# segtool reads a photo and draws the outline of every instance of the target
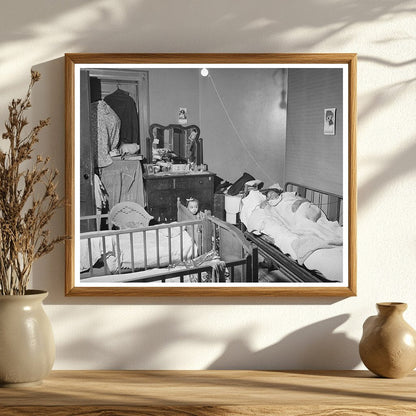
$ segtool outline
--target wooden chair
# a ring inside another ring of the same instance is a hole
[[[148,226],[150,221],[153,217],[140,205],[134,202],[128,201],[117,203],[110,211],[109,214],[109,228],[112,229],[113,225],[119,229],[123,229],[144,227]]]

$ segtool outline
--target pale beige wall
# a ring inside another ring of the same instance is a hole
[[[58,2],[53,0],[21,1],[3,3],[0,18],[0,121],[5,119],[9,99],[23,94],[28,81],[30,67],[34,67],[42,72],[42,81],[36,88],[33,101],[33,119],[52,116],[53,125],[43,132],[39,150],[52,156],[55,165],[64,172],[64,68],[62,55],[66,52],[358,52],[358,123],[357,140],[358,184],[358,297],[346,299],[316,298],[249,299],[165,298],[161,299],[64,298],[64,252],[62,247],[38,262],[34,270],[34,286],[51,291],[45,308],[52,321],[57,345],[56,369],[99,368],[197,369],[212,368],[356,368],[361,366],[357,348],[363,320],[375,311],[376,301],[408,301],[407,320],[416,328],[416,278],[416,243],[415,200],[416,120],[414,115],[416,67],[414,1],[290,1],[249,0],[235,1],[169,1],[103,0]],[[53,221],[58,232],[64,232],[62,211]],[[63,176],[59,187],[63,193]]]

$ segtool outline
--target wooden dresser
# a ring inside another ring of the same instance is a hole
[[[210,370],[206,371],[53,371],[41,386],[27,388],[0,389],[0,415],[24,415],[28,416],[39,415],[63,416],[67,415],[100,416],[108,415],[127,416],[137,415],[156,416],[228,416],[232,415],[247,416],[277,415],[288,416],[414,416],[416,412],[416,373],[402,379],[385,379],[376,377],[367,371],[224,371]]]
[[[161,173],[150,175],[144,175],[144,184],[146,199],[147,210],[154,218],[158,222],[169,222],[177,220],[177,210],[176,205],[177,197],[180,197],[183,204],[185,204],[187,198],[193,197],[198,199],[200,203],[200,210],[213,210],[213,205],[214,183],[215,174],[210,172],[202,172],[200,173],[176,174],[165,174]]]

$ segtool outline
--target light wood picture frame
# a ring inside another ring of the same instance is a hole
[[[66,235],[66,296],[321,296],[345,297],[356,294],[356,54],[71,54],[65,55],[66,111]],[[322,126],[322,115],[326,108],[337,108],[337,128],[330,137],[325,135]],[[178,123],[178,108],[187,108],[187,124],[197,126],[198,134]],[[199,211],[195,216],[185,206],[192,199],[198,199]],[[288,218],[273,217],[287,211]]]

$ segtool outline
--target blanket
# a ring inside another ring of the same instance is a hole
[[[318,250],[338,247],[343,245],[343,228],[336,222],[329,221],[325,215],[318,207],[307,200],[289,192],[284,192],[277,204],[264,204],[264,198],[258,194],[250,195],[248,201],[243,200],[243,217],[248,231],[258,231],[273,238],[274,244],[301,264],[313,253]],[[244,210],[245,206],[249,206],[250,210]]]
[[[326,241],[318,237],[310,236],[306,236],[304,237],[300,237],[292,242],[292,246],[297,255],[297,259],[298,263],[302,265],[305,261],[311,254],[317,250],[324,249],[329,249],[337,247],[342,245],[342,243],[336,240],[332,241]]]
[[[226,263],[222,260],[220,258],[219,254],[214,249],[193,259],[183,262],[179,263],[172,267],[180,269],[184,267],[188,269],[207,266],[212,268],[212,272],[203,272],[201,276],[201,283],[208,283],[217,282],[221,280],[225,273],[226,269]],[[197,274],[184,275],[184,283],[199,283]],[[175,278],[169,279],[169,283],[179,283],[181,279],[177,277]]]

